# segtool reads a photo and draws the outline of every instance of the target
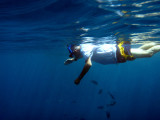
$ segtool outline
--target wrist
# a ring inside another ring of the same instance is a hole
[[[82,79],[82,78],[81,74],[78,78],[78,79]]]

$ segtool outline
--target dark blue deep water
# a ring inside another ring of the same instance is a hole
[[[160,0],[0,0],[0,120],[109,120],[160,120],[160,53],[155,54],[153,57],[139,59],[116,65],[102,65],[94,62],[90,70],[78,86],[74,84],[74,80],[79,76],[84,64],[84,60],[80,60],[70,65],[66,66],[62,63],[68,58],[68,52],[66,48],[67,44],[76,43],[74,44],[87,43],[103,43],[109,41],[130,41],[134,47],[140,46],[141,44],[152,41],[160,42]]]

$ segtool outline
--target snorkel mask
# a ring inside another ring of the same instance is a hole
[[[74,57],[73,50],[71,49],[73,46],[74,45],[70,45],[66,48],[68,49],[70,54],[69,57],[73,58]]]

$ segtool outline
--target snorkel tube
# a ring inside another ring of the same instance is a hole
[[[73,54],[74,56],[72,49],[70,48],[74,45],[70,45],[68,46],[67,47],[67,48],[70,54],[69,57],[73,58]]]

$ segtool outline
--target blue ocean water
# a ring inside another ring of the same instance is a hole
[[[144,43],[155,41],[160,43],[160,11],[160,0],[20,0],[1,0],[0,3],[0,120],[108,120],[160,120],[160,76],[159,72],[160,62],[160,53],[155,54],[153,57],[149,58],[138,59],[117,65],[102,65],[94,62],[90,70],[78,86],[74,84],[74,80],[78,77],[84,65],[84,60],[80,60],[66,67],[63,63],[68,57],[67,45],[73,43],[77,44],[84,43],[105,43],[109,41],[130,41],[133,47],[137,47]]]

